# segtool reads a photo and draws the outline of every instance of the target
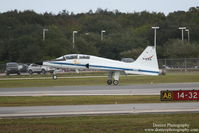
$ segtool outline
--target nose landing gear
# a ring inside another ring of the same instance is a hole
[[[56,80],[58,78],[56,77],[58,76],[54,75],[53,74],[52,79]]]
[[[52,79],[56,80],[57,78],[55,70],[54,72],[53,70]]]

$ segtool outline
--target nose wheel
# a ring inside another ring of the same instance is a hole
[[[58,76],[54,75],[53,74],[52,79],[56,80],[58,78],[56,77]]]

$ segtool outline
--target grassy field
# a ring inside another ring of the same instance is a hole
[[[81,76],[107,76],[107,72],[85,72],[83,71],[79,73],[74,72],[60,73],[55,74],[59,77],[66,77]],[[45,77],[52,77],[52,74],[48,73],[44,74],[39,74],[35,73],[31,75],[27,74],[23,74],[21,75],[13,74],[8,76],[4,75],[5,76],[0,76],[0,79],[7,78],[30,78]]]
[[[98,77],[96,78],[75,78],[63,79],[59,79],[55,80],[49,79],[41,80],[43,79],[37,80],[0,80],[0,88],[5,88],[5,87],[9,88],[16,87],[35,87],[54,86],[58,86],[77,85],[106,85],[106,82],[107,78],[103,77]],[[165,76],[125,76],[121,76],[120,85],[133,84],[142,84],[161,83],[171,83],[190,82],[199,82],[199,75],[197,72],[196,74],[192,73],[186,73],[182,74],[169,74]]]
[[[160,101],[160,96],[158,95],[134,95],[128,95],[126,96],[38,96],[34,97],[28,96],[13,96],[7,97],[9,96],[4,96],[0,97],[0,107],[7,106],[34,106],[61,105],[83,105],[102,104],[118,104],[137,103],[158,103],[162,102],[163,104],[163,101]],[[164,103],[173,102],[177,102],[175,101],[164,101]],[[191,102],[189,101],[183,101],[186,102]]]
[[[160,102],[160,96],[155,95],[153,96],[39,96],[35,97],[27,96],[19,96],[9,97],[5,96],[0,97],[0,106],[31,106],[50,105],[80,105],[99,104],[112,104],[119,103],[117,104],[128,103],[156,103]]]
[[[190,127],[184,127],[190,130],[195,129],[198,133],[199,126],[198,121],[199,117],[199,113],[185,113],[181,114],[137,114],[125,115],[93,116],[73,116],[69,117],[51,118],[33,118],[21,119],[23,118],[17,119],[0,119],[0,133],[146,133],[145,129],[156,129],[156,127],[153,127],[153,123],[158,124],[165,124],[169,123],[174,124],[188,124]],[[179,129],[174,127],[171,129]],[[159,129],[163,129],[160,126]],[[165,128],[170,128],[169,126]],[[181,127],[180,129],[185,129]]]

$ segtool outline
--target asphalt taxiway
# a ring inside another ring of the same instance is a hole
[[[0,118],[26,117],[43,117],[54,116],[77,115],[90,115],[109,114],[113,114],[144,113],[163,113],[186,112],[199,112],[199,102],[184,102],[182,103],[154,103],[132,104],[117,104],[95,105],[78,105],[56,106],[37,106],[15,107],[0,107]],[[164,84],[142,84],[119,86],[107,86],[109,85],[101,86],[66,86],[44,87],[35,87],[13,88],[0,88],[0,96],[44,96],[48,95],[50,96],[55,95],[53,96],[70,95],[159,95],[161,90],[177,90],[175,89],[188,90],[199,89],[199,83],[166,83]]]
[[[67,86],[39,87],[30,87],[12,88],[0,88],[0,96],[53,96],[82,95],[159,95],[161,90],[180,90],[178,89],[184,90],[188,90],[199,89],[199,84],[198,82],[196,83],[171,83],[151,84],[140,84],[128,85],[110,86],[106,85],[102,86]]]
[[[58,106],[36,106],[16,107],[0,107],[0,118],[4,118],[23,117],[43,117],[56,116],[77,115],[89,115],[110,114],[127,114],[138,113],[136,114],[143,113],[166,113],[187,112],[199,112],[199,104],[196,102],[190,102],[188,103],[155,103],[135,104],[115,104],[95,105],[78,105]]]

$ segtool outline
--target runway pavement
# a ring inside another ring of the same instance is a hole
[[[116,104],[96,105],[80,105],[60,106],[39,106],[19,107],[0,107],[0,118],[4,118],[6,117],[10,118],[17,117],[40,117],[55,116],[76,115],[89,115],[110,114],[115,114],[140,113],[165,113],[186,112],[199,112],[199,103],[195,102],[187,103],[157,103],[137,104]]]
[[[74,95],[159,95],[161,90],[174,90],[179,89],[186,90],[199,89],[199,83],[167,83],[163,84],[143,84],[135,85],[115,86],[107,86],[109,85],[101,86],[65,86],[45,87],[34,87],[16,88],[0,88],[0,96],[55,96]]]

